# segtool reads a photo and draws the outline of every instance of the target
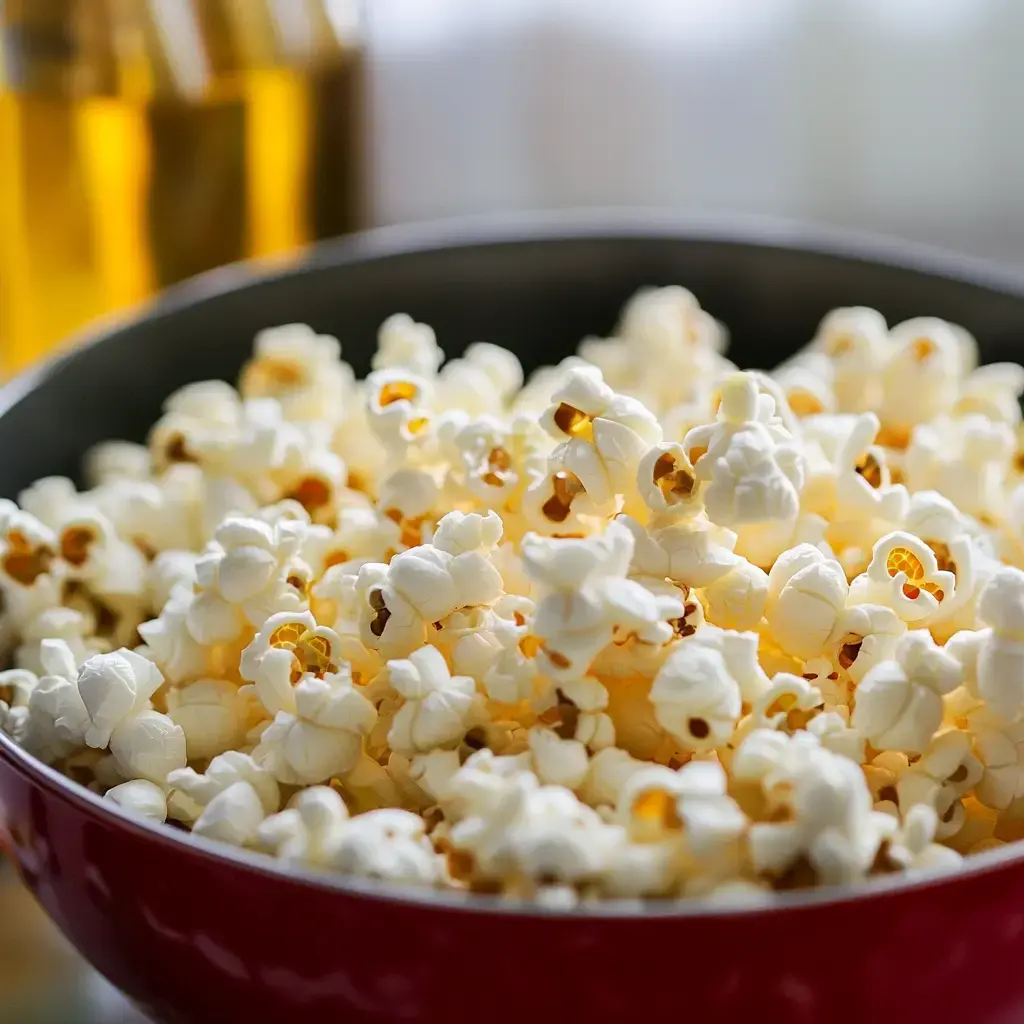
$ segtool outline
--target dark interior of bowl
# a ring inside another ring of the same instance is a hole
[[[300,320],[341,339],[345,356],[360,374],[366,372],[380,321],[400,310],[432,325],[447,355],[457,355],[470,341],[485,340],[513,349],[528,368],[560,360],[584,335],[609,333],[625,300],[640,286],[678,283],[693,289],[703,306],[731,328],[731,357],[742,366],[770,367],[807,340],[825,311],[844,304],[878,307],[892,323],[915,315],[936,315],[962,324],[978,336],[985,361],[1017,359],[1024,330],[1024,289],[951,261],[827,238],[791,241],[774,233],[741,237],[744,232],[687,231],[670,223],[561,225],[557,221],[525,227],[385,232],[323,247],[299,267],[268,277],[232,269],[179,288],[138,320],[13,383],[0,396],[0,495],[12,496],[35,479],[48,474],[77,475],[81,456],[90,445],[109,438],[143,439],[168,393],[191,380],[214,378],[234,380],[259,328]]]

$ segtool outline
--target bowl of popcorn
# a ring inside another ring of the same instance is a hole
[[[112,326],[0,392],[0,583],[5,669],[0,675],[0,807],[7,846],[42,905],[91,962],[159,1021],[594,1019],[757,1014],[763,1020],[1013,1020],[1024,1011],[1024,844],[1024,514],[1023,370],[1012,361],[1024,336],[1024,285],[986,268],[887,244],[833,239],[770,225],[680,225],[669,218],[609,216],[380,231],[314,251],[300,266],[271,274],[231,268],[185,286],[130,322]]]

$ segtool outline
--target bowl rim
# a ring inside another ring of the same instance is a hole
[[[476,215],[381,227],[307,247],[292,257],[245,261],[218,268],[171,287],[147,303],[101,319],[73,335],[52,354],[0,387],[0,417],[54,374],[110,338],[230,292],[246,290],[318,270],[454,249],[581,241],[676,240],[803,253],[909,271],[974,286],[1024,300],[1024,273],[981,259],[885,235],[751,215],[695,215],[644,207]],[[648,918],[700,919],[817,909],[942,887],[1024,861],[1024,841],[973,855],[957,870],[887,875],[849,884],[715,903],[697,897],[674,900],[606,900],[565,908],[455,891],[384,883],[298,867],[285,867],[269,856],[217,842],[132,815],[41,762],[0,731],[0,758],[35,785],[116,827],[199,858],[311,889],[427,909],[546,918],[633,920]]]

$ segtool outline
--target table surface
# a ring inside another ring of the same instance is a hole
[[[146,1024],[146,1019],[133,1009],[119,993],[85,963],[60,935],[24,887],[8,862],[0,860],[0,1024]]]

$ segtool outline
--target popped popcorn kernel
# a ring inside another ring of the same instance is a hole
[[[922,316],[890,328],[878,311],[858,306],[828,312],[807,346],[771,372],[737,370],[726,358],[727,330],[683,287],[639,291],[627,304],[612,337],[584,339],[577,354],[528,377],[514,354],[480,341],[449,361],[432,327],[398,313],[381,324],[368,378],[358,382],[337,340],[296,324],[261,331],[237,382],[199,381],[170,395],[144,446],[108,441],[87,454],[84,491],[67,477],[45,477],[0,507],[0,622],[14,660],[0,675],[0,731],[128,813],[276,858],[280,865],[533,901],[565,911],[594,898],[773,900],[775,891],[942,869],[1024,836],[1024,375],[1019,366],[977,366],[977,343],[962,327]]]

